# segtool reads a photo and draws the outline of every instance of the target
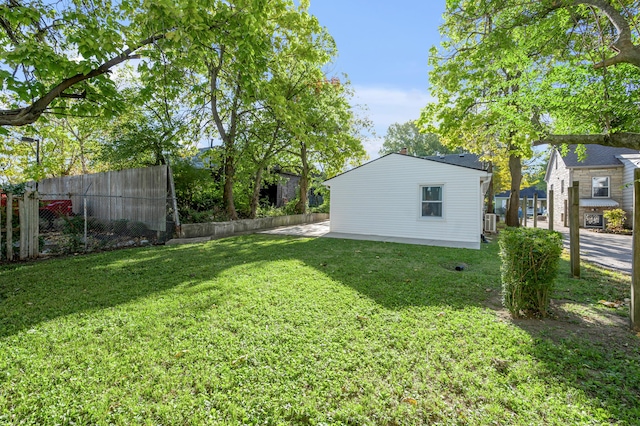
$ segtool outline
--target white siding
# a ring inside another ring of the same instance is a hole
[[[482,205],[480,178],[488,176],[486,172],[393,153],[332,179],[327,182],[331,189],[330,227],[332,232],[432,240],[477,243],[478,249],[480,244]],[[443,218],[421,217],[421,199],[420,186],[443,185]]]
[[[633,190],[634,170],[640,166],[640,155],[634,154],[629,154],[625,155],[622,155],[618,157],[624,166],[622,182],[623,186],[622,191],[622,204],[621,208],[627,212],[628,224],[632,225],[633,201],[633,196],[634,188]]]

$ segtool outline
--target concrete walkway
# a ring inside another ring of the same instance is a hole
[[[444,241],[414,238],[392,237],[385,236],[330,232],[330,221],[326,221],[310,224],[283,227],[271,230],[259,231],[263,234],[288,235],[304,237],[319,237],[371,241],[388,242],[408,244],[436,246],[459,248],[477,248],[474,243]]]

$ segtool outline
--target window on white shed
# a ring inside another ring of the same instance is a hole
[[[609,191],[609,177],[592,177],[592,198],[610,198]]]
[[[443,186],[423,186],[421,189],[421,213],[422,217],[443,217]]]

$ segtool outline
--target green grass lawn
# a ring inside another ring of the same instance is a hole
[[[563,259],[551,319],[510,321],[499,307],[500,277],[496,242],[477,251],[372,242],[252,235],[215,241],[201,245],[142,248],[0,267],[0,424],[361,424],[384,425],[423,424],[559,424],[638,424],[640,417],[640,340],[623,326],[627,310],[602,307],[597,300],[621,300],[628,296],[629,278],[586,266],[583,280],[569,280],[567,262]],[[464,271],[454,271],[459,262],[468,265]]]

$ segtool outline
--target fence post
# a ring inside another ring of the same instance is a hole
[[[534,195],[534,202],[533,221],[533,227],[536,228],[537,228],[538,213],[538,196],[537,191]]]
[[[33,259],[39,257],[40,248],[39,245],[39,214],[40,198],[37,189],[35,192],[31,193],[29,198],[30,210],[30,232],[29,237],[30,241],[29,250],[29,257]]]
[[[632,274],[631,289],[630,318],[631,328],[636,331],[640,331],[640,169],[636,168],[634,171],[634,187],[633,210],[633,234],[632,257]]]
[[[570,254],[571,274],[573,278],[580,278],[580,255],[579,251],[580,249],[579,226],[580,226],[579,219],[579,181],[574,181],[572,186],[568,188],[569,202],[569,215],[570,217],[569,221],[570,233]]]
[[[36,258],[39,253],[38,241],[39,233],[39,201],[37,192],[25,192],[23,196],[19,201],[20,242],[20,251],[19,256],[21,260],[29,258]]]
[[[13,215],[13,194],[8,192],[7,197],[7,209],[6,232],[7,246],[6,253],[8,262],[13,260],[13,223],[12,219]]]
[[[83,198],[83,208],[84,230],[84,252],[87,252],[88,248],[88,240],[87,211],[87,203],[86,192]]]

